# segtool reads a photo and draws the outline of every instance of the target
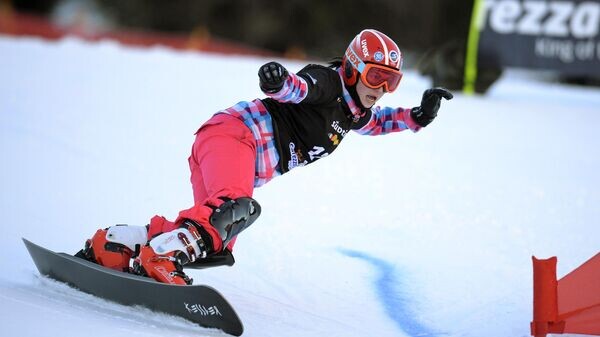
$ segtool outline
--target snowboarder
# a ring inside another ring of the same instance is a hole
[[[443,88],[431,88],[423,93],[421,105],[410,109],[374,106],[382,96],[397,89],[402,77],[402,54],[396,43],[383,33],[372,29],[366,29],[359,33],[351,42],[342,58],[326,66],[310,64],[294,75],[278,62],[269,62],[259,68],[259,85],[267,98],[244,101],[217,113],[198,129],[189,160],[195,205],[181,212],[174,222],[159,216],[153,217],[148,226],[115,226],[98,230],[77,255],[112,269],[134,272],[169,284],[191,284],[191,280],[183,271],[183,266],[190,263],[232,264],[233,258],[231,252],[238,234],[252,224],[260,214],[260,206],[252,197],[253,189],[297,167],[309,164],[332,153],[351,129],[362,135],[378,135],[410,129],[415,132],[431,123],[437,115],[442,98],[451,99],[453,94]]]

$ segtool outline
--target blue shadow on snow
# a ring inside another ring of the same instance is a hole
[[[374,257],[362,252],[347,249],[339,248],[338,251],[347,257],[361,259],[373,266],[379,272],[378,276],[374,281],[374,286],[376,293],[384,308],[387,314],[403,332],[412,337],[423,336],[432,336],[438,335],[418,322],[411,312],[409,305],[410,301],[407,293],[403,291],[401,287],[402,283],[396,278],[397,272],[392,264],[384,260]]]

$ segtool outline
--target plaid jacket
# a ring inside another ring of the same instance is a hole
[[[309,65],[296,74],[291,73],[280,92],[266,95],[270,98],[263,100],[243,101],[218,113],[228,113],[243,121],[251,131],[256,141],[257,156],[255,166],[255,187],[260,187],[272,179],[296,167],[308,164],[331,153],[351,129],[362,135],[380,135],[410,129],[415,132],[421,128],[410,118],[410,109],[383,107],[375,107],[362,111],[353,100],[343,84],[340,71],[321,66]],[[317,147],[321,152],[314,155]],[[325,114],[333,116],[320,116]]]

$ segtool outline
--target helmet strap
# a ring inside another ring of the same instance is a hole
[[[356,88],[358,81],[358,79],[354,84],[350,86],[346,85],[346,88],[351,97],[354,101],[357,106],[362,110],[366,110],[369,108],[364,107],[358,95]],[[357,76],[358,78],[360,77],[358,76]]]

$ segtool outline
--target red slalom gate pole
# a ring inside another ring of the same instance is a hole
[[[546,259],[538,259],[532,256],[533,266],[533,320],[531,323],[531,335],[537,337],[544,337],[549,333],[562,333],[564,330],[564,322],[557,322],[558,314],[558,284],[556,274],[557,257],[553,257]]]

